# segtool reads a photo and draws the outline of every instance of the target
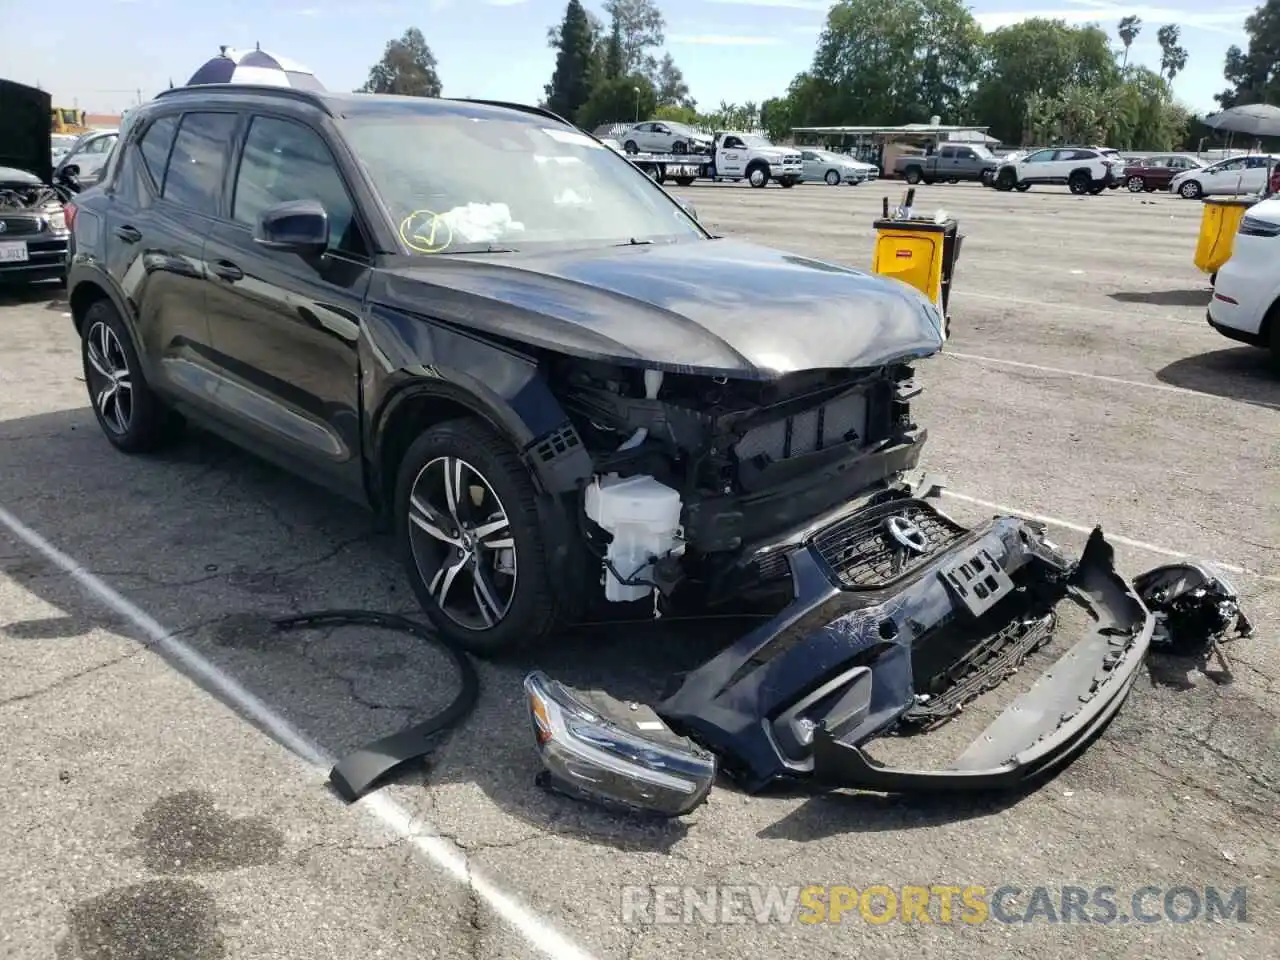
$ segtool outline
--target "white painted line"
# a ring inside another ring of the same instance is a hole
[[[960,301],[973,297],[1009,303],[1036,309],[1035,318],[1060,319],[1059,311],[1070,311],[1094,313],[1109,317],[1146,322],[1152,326],[1174,324],[1198,328],[1220,337],[1204,320],[1196,320],[1144,311],[1128,311],[1077,304],[1056,304],[1052,306],[1053,317],[1047,315],[1045,301],[1041,301],[986,293],[958,287],[952,294],[953,300],[958,297]]]
[[[940,356],[963,360],[1002,365],[1056,375],[1075,377],[1156,391],[1171,393],[1204,399],[1237,403],[1242,402],[1230,397],[1224,397],[1175,386],[1130,380],[1122,378],[1065,369],[1018,361],[944,350]],[[1258,400],[1248,400],[1249,404],[1280,410],[1280,405]]]
[[[1057,526],[1087,535],[1092,532],[1093,527],[1071,521],[1032,512],[959,493],[943,488],[943,495],[960,501],[990,509],[999,514],[1015,515],[1049,525]],[[1107,532],[1106,536],[1109,541],[1171,558],[1186,559],[1194,556],[1185,552]],[[1266,574],[1234,564],[1213,560],[1215,564],[1224,571],[1252,577],[1271,583],[1280,583],[1280,577]]]
[[[182,663],[185,667],[308,764],[310,771],[325,779],[335,760],[263,701],[119,593],[0,506],[0,523],[19,539],[75,580],[85,592],[139,629],[153,646]],[[540,952],[558,960],[593,960],[592,956],[511,895],[475,871],[466,854],[432,827],[384,794],[374,793],[355,804],[381,824],[406,840],[439,870],[471,890]]]

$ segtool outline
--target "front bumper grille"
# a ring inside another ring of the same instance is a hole
[[[886,586],[908,575],[967,534],[966,529],[938,512],[923,500],[906,498],[875,505],[844,519],[814,536],[813,545],[844,589],[873,589]]]

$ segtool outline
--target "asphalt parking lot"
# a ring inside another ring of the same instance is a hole
[[[264,618],[324,606],[411,611],[410,595],[386,541],[351,507],[204,436],[158,458],[126,458],[108,447],[87,406],[71,322],[56,289],[0,293],[0,759],[6,783],[0,839],[0,956],[81,960],[374,957],[623,958],[809,956],[1238,958],[1280,955],[1280,795],[1280,385],[1263,352],[1224,340],[1203,322],[1210,288],[1191,262],[1201,205],[1164,196],[1071,197],[1063,188],[1008,195],[965,185],[920,188],[916,207],[945,207],[964,233],[947,355],[922,363],[928,467],[947,479],[956,516],[970,520],[1013,508],[1048,521],[1053,539],[1075,549],[1100,521],[1131,574],[1185,552],[1231,565],[1257,634],[1234,645],[1235,682],[1223,685],[1183,663],[1158,657],[1106,734],[1049,785],[1015,801],[783,793],[749,798],[725,786],[685,822],[649,825],[602,813],[541,792],[519,682],[529,663],[482,667],[482,704],[424,766],[352,808],[327,792],[324,760],[439,708],[454,682],[444,658],[400,636],[347,627],[273,635]],[[839,923],[624,923],[620,903],[624,886],[651,884],[1018,886],[1004,914],[1025,912],[1035,887],[1114,887],[1122,916],[1140,888],[1189,888],[1247,889],[1246,919],[1134,922],[869,922],[854,909]],[[714,231],[856,266],[869,266],[880,196],[904,190],[890,183],[856,188],[697,186],[679,190]],[[709,653],[728,628],[666,622],[629,629],[578,630],[538,660],[553,675],[634,695]]]

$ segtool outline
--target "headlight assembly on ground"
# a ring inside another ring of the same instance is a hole
[[[971,925],[993,923],[1011,924],[1140,924],[1232,921],[1247,922],[1247,888],[1239,887],[1145,885],[1126,889],[1108,885],[1002,885],[998,886],[950,884],[898,885],[873,884],[863,887],[840,885],[779,886],[626,886],[621,893],[620,916],[623,923],[672,925],[687,924],[783,924],[820,925],[845,923]]]

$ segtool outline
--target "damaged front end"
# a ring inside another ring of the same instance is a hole
[[[574,765],[554,760],[576,736],[566,725],[539,723],[537,703],[552,699],[583,705],[583,696],[535,674],[529,686],[538,738],[552,784],[579,795],[672,816],[689,811],[711,785],[707,756],[750,792],[783,778],[891,792],[1011,787],[1049,772],[1071,759],[1123,704],[1152,642],[1154,620],[1137,594],[1115,570],[1112,548],[1096,529],[1076,562],[1064,557],[1034,522],[1001,516],[971,530],[943,513],[933,501],[896,488],[863,500],[854,509],[776,540],[793,598],[781,611],[689,675],[673,695],[650,709],[636,704],[586,707],[589,750],[574,750]],[[934,768],[881,764],[866,749],[878,737],[932,730],[958,717],[978,698],[1039,661],[1050,664],[955,759]],[[656,798],[655,774],[682,776],[700,787]]]

